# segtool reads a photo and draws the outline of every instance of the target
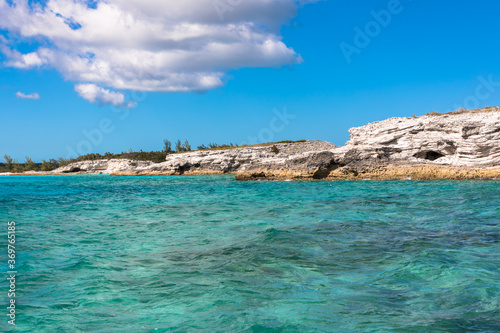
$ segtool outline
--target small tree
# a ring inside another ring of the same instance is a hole
[[[181,152],[182,150],[182,144],[180,140],[177,140],[175,144],[175,148],[177,152]]]
[[[171,142],[167,139],[164,139],[164,151],[168,154],[173,152],[172,150],[172,146]]]
[[[70,159],[65,159],[61,157],[57,160],[58,164],[58,167],[62,167],[67,165],[71,163],[73,161]]]
[[[25,157],[26,160],[24,166],[24,170],[27,171],[35,170],[36,168],[36,164],[30,157],[26,156]]]
[[[49,171],[53,170],[53,167],[52,163],[45,161],[47,160],[42,160],[42,163],[40,167],[41,171]]]
[[[4,156],[5,164],[8,170],[12,170],[13,165],[13,161],[12,157],[9,157],[11,156],[5,154]]]
[[[184,146],[187,151],[191,151],[191,149],[192,151],[191,146],[188,140],[186,139],[184,143]]]
[[[16,173],[21,173],[25,170],[24,169],[19,163],[17,160],[13,160],[12,165],[12,171],[14,171]]]

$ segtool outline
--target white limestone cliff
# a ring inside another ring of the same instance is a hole
[[[437,114],[406,118],[393,118],[350,129],[351,137],[344,147],[338,147],[325,141],[315,141],[275,144],[277,150],[271,145],[250,146],[221,150],[207,150],[166,155],[166,162],[159,163],[124,160],[104,160],[76,162],[53,172],[58,173],[146,174],[221,174],[232,173],[244,175],[240,178],[323,179],[330,177],[342,178],[342,175],[364,173],[369,179],[371,169],[390,166],[427,166],[477,169],[500,168],[500,107],[447,114]]]
[[[350,129],[351,138],[342,149],[349,155],[354,156],[360,161],[383,163],[414,164],[419,163],[428,163],[440,165],[477,167],[500,166],[500,108],[494,108],[478,112],[468,112],[448,114],[429,115],[411,118],[393,118],[368,124],[364,126]]]

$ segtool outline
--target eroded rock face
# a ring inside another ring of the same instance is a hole
[[[331,150],[337,148],[333,144],[322,141],[306,141],[308,142],[279,144],[274,145],[279,149],[277,153],[272,151],[272,146],[250,147],[243,147],[232,149],[222,150],[198,151],[167,155],[165,162],[161,163],[121,160],[109,160],[85,161],[73,163],[65,167],[55,170],[56,173],[70,173],[74,172],[87,173],[141,173],[182,175],[183,174],[220,174],[242,172],[283,172],[288,171],[313,175],[322,169],[329,168],[334,155]]]
[[[413,164],[428,163],[440,165],[478,167],[500,166],[500,111],[442,115],[433,115],[411,118],[393,118],[359,127],[350,129],[351,137],[344,148],[346,164],[378,163],[401,164]]]
[[[310,141],[298,143],[276,144],[277,150],[273,150],[272,146],[245,147],[223,150],[199,151],[168,155],[165,162],[159,163],[123,160],[106,160],[77,162],[54,171],[58,173],[151,174],[183,175],[196,174],[215,174],[236,173],[238,179],[350,179],[362,177],[378,179],[388,174],[405,174],[393,170],[394,166],[408,167],[425,166],[425,179],[431,178],[435,167],[455,168],[460,167],[482,169],[500,167],[500,108],[497,109],[456,114],[426,116],[407,118],[393,118],[350,129],[351,137],[344,147],[338,147],[325,141]],[[392,168],[390,172],[381,172],[380,168]],[[411,171],[415,176],[420,172],[418,168]],[[455,177],[468,177],[461,174]],[[446,173],[435,173],[441,176]],[[472,172],[471,177],[478,175]]]
[[[59,168],[53,172],[58,173],[98,173],[107,174],[115,172],[119,172],[127,170],[131,171],[140,170],[144,170],[153,164],[153,162],[145,161],[134,161],[123,159],[113,159],[111,160],[104,160],[86,161],[76,162],[60,168]]]

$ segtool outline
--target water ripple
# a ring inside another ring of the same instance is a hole
[[[235,182],[231,176],[147,177],[66,176],[62,177],[0,177],[0,216],[3,221],[16,220],[18,253],[18,330],[29,332],[414,332],[500,332],[500,257],[500,183],[495,181],[373,182]],[[7,290],[7,281],[1,281],[0,290]],[[6,238],[1,238],[0,245],[6,249]],[[2,251],[0,260],[6,262],[6,254]]]

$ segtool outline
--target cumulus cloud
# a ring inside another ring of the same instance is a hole
[[[40,99],[40,95],[37,93],[25,94],[21,92],[17,92],[15,96],[21,99],[31,99],[36,100]]]
[[[94,84],[75,84],[75,90],[78,94],[80,96],[91,103],[97,103],[100,105],[112,105],[116,107],[125,108],[129,108],[135,106],[135,102],[130,102],[126,103],[125,97],[122,93],[110,91],[110,90],[99,87]]]
[[[277,67],[302,63],[300,55],[283,43],[279,28],[296,14],[298,6],[315,0],[158,0],[121,0],[95,1],[90,5],[88,0],[48,0],[43,3],[25,0],[0,0],[0,28],[9,31],[8,38],[0,38],[0,50],[7,58],[5,65],[24,69],[48,67],[57,69],[67,79],[78,83],[85,82],[104,87],[121,90],[175,92],[205,91],[223,86],[228,71],[244,67]],[[19,40],[37,41],[39,47],[31,52],[23,53],[16,49]]]

